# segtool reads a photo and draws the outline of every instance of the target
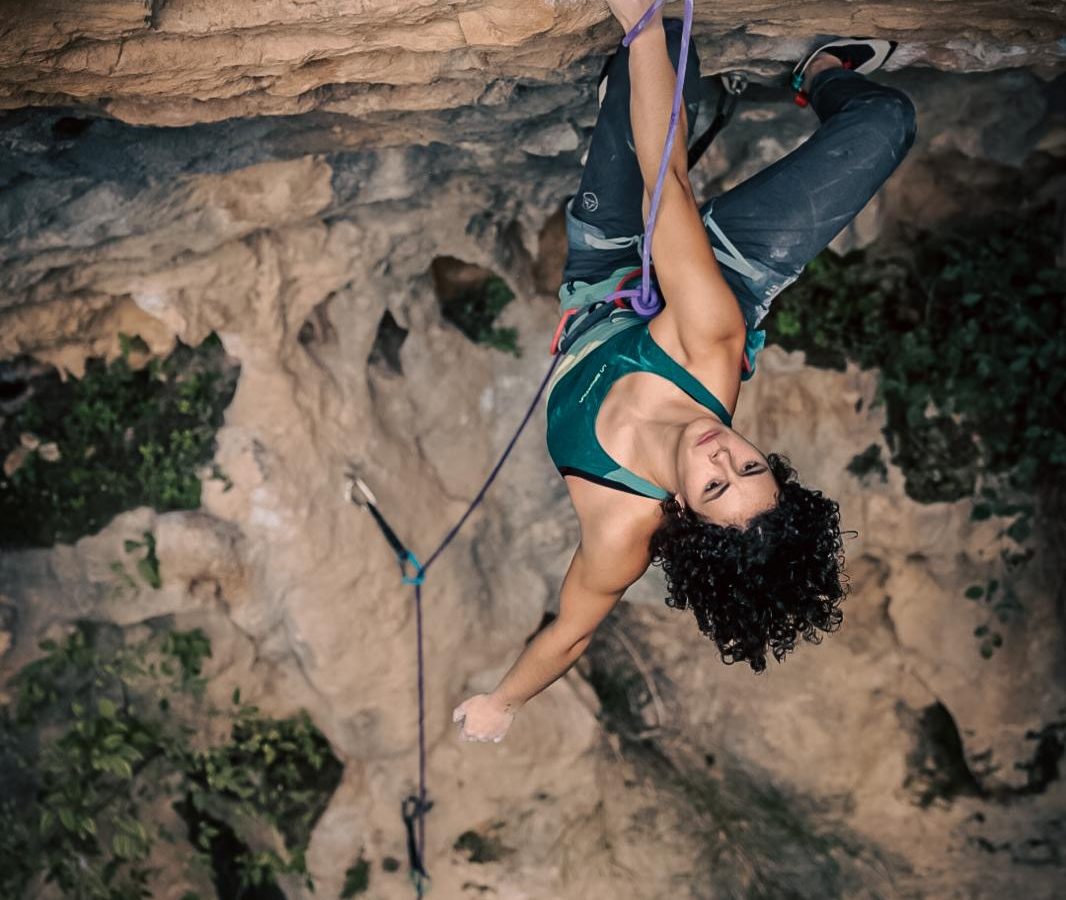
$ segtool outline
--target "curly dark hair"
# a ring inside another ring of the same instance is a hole
[[[666,605],[681,610],[691,607],[701,631],[716,643],[725,664],[746,661],[756,673],[765,671],[767,650],[780,662],[795,646],[799,635],[811,643],[820,643],[823,632],[837,631],[844,615],[838,606],[847,594],[838,503],[799,484],[787,458],[772,453],[767,460],[778,485],[778,505],[752,518],[745,528],[710,524],[671,498],[663,501],[664,518],[649,542],[653,564],[662,565],[669,590]]]

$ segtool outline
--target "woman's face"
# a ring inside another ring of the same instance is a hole
[[[743,526],[754,516],[776,505],[778,486],[766,459],[761,452],[739,434],[715,419],[709,417],[692,422],[684,432],[679,446],[677,464],[680,488],[674,499],[713,524]]]

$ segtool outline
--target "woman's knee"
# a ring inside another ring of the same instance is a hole
[[[917,124],[916,111],[913,103],[907,95],[898,90],[881,86],[881,90],[875,95],[866,99],[866,103],[877,111],[872,123],[879,133],[902,157],[913,145],[917,132]]]

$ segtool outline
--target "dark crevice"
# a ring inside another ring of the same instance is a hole
[[[0,403],[9,402],[18,398],[28,390],[29,386],[29,381],[20,380],[7,382],[0,381]]]
[[[1026,786],[1015,793],[1025,795],[1041,794],[1060,777],[1060,764],[1066,751],[1066,722],[1053,722],[1038,731],[1027,732],[1026,738],[1037,742],[1032,759],[1026,763],[1018,763],[1017,768],[1027,773],[1028,778]]]
[[[37,361],[28,356],[22,355],[11,359],[0,361],[0,415],[8,415],[14,413],[34,395],[34,380],[51,375],[58,377],[54,367]]]
[[[606,730],[618,735],[626,742],[633,742],[639,746],[647,743],[642,736],[652,723],[649,714],[651,699],[651,687],[633,661],[619,635],[620,630],[616,623],[622,619],[616,615],[608,618],[608,627],[601,630],[585,655],[581,671],[601,702],[600,719]]]
[[[942,703],[937,702],[916,713],[901,706],[905,718],[910,718],[916,744],[907,759],[909,773],[903,785],[912,790],[920,806],[927,806],[938,800],[948,801],[960,796],[975,796],[1004,806],[1020,798],[1044,793],[1061,775],[1060,767],[1066,748],[1066,722],[1052,722],[1040,729],[1028,732],[1025,738],[1036,743],[1030,760],[1015,763],[1015,769],[1027,773],[1026,783],[1018,787],[999,785],[987,787],[981,782],[995,774],[999,767],[994,763],[990,750],[971,754],[968,761],[956,723],[950,712]]]
[[[517,221],[512,221],[502,230],[501,239],[498,244],[499,250],[499,258],[502,265],[509,273],[528,273],[532,270],[533,260],[526,247],[523,237],[524,231],[522,225]],[[524,283],[524,274],[518,283]]]
[[[52,126],[53,136],[58,140],[69,140],[78,138],[88,130],[93,123],[95,119],[72,116],[62,116],[55,120]]]
[[[948,709],[941,702],[935,702],[916,713],[901,705],[901,711],[905,718],[909,718],[915,741],[913,748],[907,759],[908,774],[903,786],[913,792],[920,806],[926,807],[938,800],[951,800],[959,796],[987,796],[966,761],[962,740],[955,721]]]
[[[305,347],[314,344],[331,344],[336,342],[337,335],[328,314],[328,308],[333,296],[332,294],[315,306],[310,314],[301,325],[297,337],[299,343]]]
[[[519,356],[516,329],[495,326],[496,318],[508,303],[514,299],[514,294],[503,279],[488,269],[447,256],[433,258],[430,271],[444,319],[454,325],[471,340]]]
[[[499,861],[516,852],[514,848],[507,846],[502,839],[500,833],[505,827],[506,823],[501,821],[495,821],[478,831],[474,830],[468,830],[462,833],[453,844],[453,849],[458,852],[466,854],[467,861],[476,864],[482,864]]]
[[[261,884],[243,885],[237,861],[251,852],[249,846],[241,841],[228,823],[194,807],[191,795],[187,795],[185,800],[174,804],[175,810],[187,825],[189,842],[194,846],[200,846],[201,838],[208,841],[212,878],[218,898],[240,898],[244,900],[286,900],[286,896],[276,882],[270,881]]]
[[[379,323],[376,335],[368,359],[369,365],[381,367],[398,375],[403,375],[401,351],[404,342],[408,334],[408,330],[400,326],[389,311],[385,311]]]

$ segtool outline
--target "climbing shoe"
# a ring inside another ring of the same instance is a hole
[[[898,42],[880,39],[858,38],[841,38],[829,42],[818,47],[797,64],[791,76],[790,85],[795,92],[794,100],[798,106],[808,106],[809,98],[803,86],[806,71],[812,60],[820,53],[827,53],[840,60],[844,69],[854,71],[860,74],[868,74],[880,68],[888,59],[896,49]]]

